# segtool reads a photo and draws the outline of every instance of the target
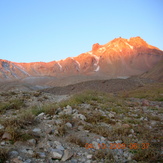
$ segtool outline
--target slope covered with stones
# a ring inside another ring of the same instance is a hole
[[[132,161],[137,162],[142,161],[147,162],[151,161],[156,162],[161,161],[162,149],[161,138],[162,112],[163,106],[162,97],[163,89],[162,84],[155,85],[151,85],[131,91],[115,94],[117,95],[86,91],[88,92],[74,95],[63,101],[55,103],[56,101],[54,95],[35,92],[22,92],[21,94],[16,92],[1,93],[0,117],[0,142],[1,146],[0,152],[1,160],[7,160],[10,162],[20,163],[35,162],[70,162],[96,163],[101,162],[123,162]],[[13,102],[8,103],[9,99]],[[47,101],[49,101],[47,106]]]

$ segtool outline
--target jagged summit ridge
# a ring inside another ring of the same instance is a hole
[[[124,76],[128,76],[140,74],[152,68],[158,62],[163,59],[163,52],[157,48],[149,44],[139,37],[131,37],[130,39],[126,39],[119,37],[101,46],[99,43],[94,44],[91,51],[81,54],[75,57],[69,57],[63,60],[48,62],[49,63],[42,62],[24,63],[20,63],[12,62],[4,60],[0,60],[0,78],[5,79],[23,78],[31,76],[67,76],[84,74],[85,75],[103,75],[113,77]]]

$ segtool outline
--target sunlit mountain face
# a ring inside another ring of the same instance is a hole
[[[91,51],[81,54],[75,57],[70,57],[63,60],[58,61],[54,61],[46,63],[44,62],[22,63],[17,63],[10,61],[4,60],[0,60],[0,79],[18,79],[28,77],[49,76],[53,76],[55,77],[77,75],[100,76],[118,77],[126,77],[134,75],[138,75],[143,73],[147,71],[156,65],[159,61],[163,60],[163,51],[159,50],[158,48],[148,44],[142,38],[138,37],[133,37],[129,39],[125,39],[120,37],[113,40],[103,45],[99,45],[98,43],[94,44]]]

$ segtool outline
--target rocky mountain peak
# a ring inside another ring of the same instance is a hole
[[[132,37],[129,39],[119,37],[107,43],[108,44],[101,45],[98,43],[92,45],[92,51],[86,52],[79,55],[75,57],[70,57],[66,59],[58,61],[55,61],[47,63],[43,62],[23,63],[17,63],[4,60],[0,60],[0,78],[7,79],[18,79],[31,76],[60,76],[85,75],[103,75],[108,76],[112,78],[119,76],[128,76],[142,74],[150,69],[161,60],[163,59],[163,51],[162,51],[146,42],[140,37]]]
[[[95,51],[100,48],[100,44],[99,43],[95,43],[94,45],[93,43],[92,50],[93,51]]]

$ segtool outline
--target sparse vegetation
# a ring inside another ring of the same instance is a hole
[[[94,91],[84,91],[84,92],[77,94],[74,95],[69,99],[60,103],[59,105],[62,107],[64,107],[68,105],[72,106],[76,106],[83,103],[87,103],[90,104],[88,103],[92,104],[93,102],[102,103],[105,101],[107,101],[107,94],[103,93],[101,93]]]
[[[153,162],[157,161],[157,162],[161,161],[162,157],[161,159],[161,155],[160,157],[158,150],[157,152],[156,149],[152,147],[151,147],[147,149],[139,149],[132,151],[131,150],[132,154],[134,151],[134,154],[133,159],[137,161],[143,161],[141,160],[148,162],[148,161],[151,162],[155,161]]]
[[[111,131],[107,128],[109,127],[102,126],[98,126],[100,125],[96,126],[98,125],[85,125],[84,128],[85,130],[89,130],[89,131],[97,134],[102,136],[107,137],[109,136]]]
[[[8,155],[8,149],[0,148],[0,163],[5,163],[6,159],[7,161]]]
[[[63,136],[67,133],[67,129],[64,123],[60,124],[59,124],[57,129],[58,133],[58,136]]]
[[[95,160],[96,160],[100,161],[101,159],[106,160],[108,161],[105,161],[105,162],[109,161],[107,162],[109,163],[113,163],[115,161],[114,158],[113,154],[111,153],[112,152],[106,149],[99,149],[101,150],[96,150],[94,154],[92,159]]]
[[[101,123],[102,122],[110,124],[115,124],[115,121],[111,120],[109,117],[102,115],[103,114],[98,111],[91,111],[89,112],[81,112],[82,114],[86,116],[86,122],[93,124]]]
[[[70,142],[80,146],[81,147],[85,147],[86,141],[79,137],[80,136],[70,135],[66,140]]]
[[[35,127],[44,124],[46,121],[50,132],[51,136],[64,139],[70,143],[78,145],[79,147],[84,147],[88,139],[93,135],[98,135],[99,139],[102,137],[107,140],[112,141],[121,140],[124,144],[137,143],[149,143],[151,147],[145,150],[139,149],[135,149],[131,150],[128,148],[133,155],[133,159],[140,162],[141,161],[149,162],[150,160],[155,161],[161,161],[160,151],[161,145],[160,141],[162,138],[160,131],[161,127],[160,123],[162,119],[161,116],[162,112],[161,105],[161,93],[162,89],[159,90],[160,86],[159,84],[155,93],[144,87],[132,91],[122,92],[115,94],[109,94],[92,91],[88,91],[73,95],[70,99],[56,103],[41,103],[50,98],[39,92],[29,93],[24,93],[22,98],[14,98],[19,95],[13,92],[11,93],[0,95],[7,99],[0,103],[0,124],[4,126],[0,131],[0,138],[6,132],[11,135],[10,144],[12,144],[18,141],[26,141],[33,138],[41,140],[45,136],[37,136],[30,130]],[[112,152],[103,148],[102,150],[95,150],[92,155],[92,160],[110,162],[115,162],[114,157]],[[0,162],[4,161],[7,157],[7,153],[0,151]],[[30,105],[29,103],[33,98],[37,99],[38,105]],[[147,100],[147,106],[142,106],[144,96]],[[77,117],[79,114],[86,117],[85,121]],[[33,157],[40,158],[39,154],[35,150]],[[83,138],[80,134],[80,132],[88,136]],[[66,110],[68,107],[69,104],[69,109],[71,113],[67,113]],[[37,116],[41,113],[45,113],[43,115]],[[156,99],[155,103],[151,102]],[[4,118],[7,114],[8,118]],[[140,90],[143,88],[143,91]]]
[[[137,98],[141,98],[139,99],[144,98],[149,100],[158,101],[163,101],[163,83],[156,83],[158,84],[154,84],[143,86],[145,87],[138,88],[134,90],[130,91],[127,92],[127,98],[132,97]],[[126,94],[124,93],[120,94],[123,96],[121,97],[126,97]]]
[[[22,109],[20,108],[24,106],[24,101],[21,99],[15,99],[13,100],[12,100],[8,102],[0,103],[0,113],[2,113],[6,111],[6,110],[10,110],[13,109],[15,110]]]

